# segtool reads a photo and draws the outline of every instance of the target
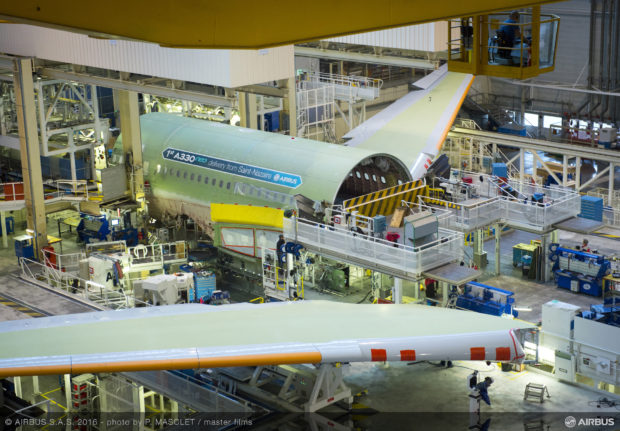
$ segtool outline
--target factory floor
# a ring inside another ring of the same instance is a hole
[[[568,413],[577,418],[603,417],[608,414],[615,415],[616,423],[620,423],[620,411],[597,406],[596,400],[604,396],[616,399],[620,397],[581,386],[561,382],[549,375],[532,370],[503,372],[495,365],[488,366],[482,362],[458,362],[448,369],[424,362],[409,365],[405,363],[363,363],[346,366],[344,371],[345,381],[356,391],[363,389],[368,392],[357,399],[356,412],[353,416],[353,426],[362,429],[389,429],[412,428],[414,423],[424,422],[424,429],[467,429],[470,424],[469,402],[466,378],[476,368],[482,377],[492,376],[495,380],[489,391],[492,406],[482,405],[481,422],[491,419],[489,430],[533,429],[531,424],[547,424],[537,429],[564,429],[564,420]],[[591,297],[556,288],[554,282],[540,283],[522,278],[520,269],[512,267],[512,246],[517,243],[528,242],[538,236],[525,232],[515,231],[504,234],[501,243],[501,276],[494,276],[494,240],[484,243],[490,261],[480,281],[515,292],[517,306],[532,311],[521,311],[519,317],[532,322],[540,321],[541,303],[554,299],[579,305],[585,308],[601,302],[600,298]],[[19,270],[13,249],[13,236],[10,236],[8,248],[0,248],[0,292],[13,295],[19,290],[22,294],[33,287],[26,288],[13,280],[8,274]],[[357,302],[365,300],[370,287],[369,278],[354,277],[352,293],[341,297],[308,289],[305,298]],[[66,401],[57,377],[46,377],[40,379],[40,392],[33,401],[50,400],[51,411],[61,411]],[[551,396],[542,403],[522,400],[527,383],[545,384]],[[588,235],[591,247],[609,255],[620,252],[620,241]],[[80,247],[75,241],[75,234],[62,234],[64,254],[78,251]],[[0,320],[11,320],[17,318],[28,318],[15,309],[0,304]],[[560,232],[560,242],[568,246],[580,244],[584,236]],[[33,383],[25,377],[22,381],[25,391]],[[417,416],[406,415],[415,412],[435,412]],[[41,306],[48,302],[41,293],[39,300]],[[35,292],[28,292],[30,298],[40,296]],[[365,415],[369,411],[382,413]],[[67,308],[63,312],[76,312]],[[404,413],[398,415],[389,412]]]
[[[542,314],[542,304],[552,300],[557,300],[577,305],[586,310],[593,304],[602,304],[603,298],[573,292],[557,287],[553,280],[545,283],[525,278],[520,267],[514,268],[513,263],[512,246],[519,243],[528,243],[534,239],[540,239],[539,235],[517,230],[513,230],[503,234],[500,241],[500,276],[495,276],[495,242],[493,238],[485,241],[484,249],[487,253],[489,263],[484,269],[484,274],[478,281],[492,286],[501,288],[515,293],[515,306],[520,309],[518,318],[535,323],[540,321]],[[615,255],[620,257],[620,240],[591,235],[584,235],[563,231],[559,231],[559,243],[566,247],[572,248],[581,244],[584,238],[588,238],[591,249],[598,250],[598,253],[610,257]],[[620,230],[607,228],[604,232],[620,236]]]

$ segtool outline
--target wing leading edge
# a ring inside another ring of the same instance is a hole
[[[302,301],[298,302],[267,304],[237,304],[220,306],[182,305],[60,316],[0,323],[0,376],[129,371],[307,363],[433,360],[483,360],[517,362],[523,360],[523,351],[513,330],[532,327],[527,323],[469,312],[410,305],[364,305],[336,303],[327,301]]]

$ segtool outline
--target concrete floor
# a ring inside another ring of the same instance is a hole
[[[620,414],[617,410],[601,409],[590,403],[604,395],[590,389],[561,382],[550,376],[533,371],[516,372],[502,372],[496,366],[478,362],[459,362],[450,370],[423,362],[410,365],[404,363],[384,364],[371,363],[353,364],[345,367],[345,379],[352,387],[368,389],[368,394],[360,398],[359,403],[383,414],[356,417],[354,425],[368,429],[392,429],[409,428],[412,421],[420,421],[419,416],[410,416],[405,413],[424,412],[425,429],[466,429],[469,424],[466,378],[474,368],[479,370],[482,377],[491,376],[496,380],[490,390],[492,406],[482,406],[482,421],[492,418],[490,430],[524,429],[524,424],[543,418],[547,424],[553,424],[553,429],[563,428],[564,412],[570,412],[575,418],[580,411],[587,417],[611,413]],[[528,241],[536,236],[528,233],[515,231],[505,235],[501,242],[502,275],[497,277],[487,272],[493,269],[494,241],[484,243],[490,262],[482,281],[515,292],[517,307],[531,307],[531,311],[522,311],[519,317],[536,323],[540,318],[541,304],[554,298],[587,308],[591,304],[601,303],[601,299],[573,293],[555,287],[553,283],[542,284],[521,278],[521,271],[512,267],[512,244]],[[63,314],[83,311],[66,304],[50,305],[53,301],[50,294],[30,285],[22,285],[6,274],[18,270],[12,247],[0,250],[0,291],[15,297],[18,293],[34,306],[52,308],[55,313]],[[369,283],[355,287],[353,294],[340,297],[309,290],[305,293],[308,299],[330,299],[348,302],[357,302],[363,299],[369,289]],[[551,397],[542,404],[522,401],[525,385],[531,382],[540,383],[548,386]],[[59,410],[65,396],[59,389],[57,378],[48,377],[41,380],[41,386]],[[592,246],[610,254],[620,250],[620,242],[605,238],[589,237]],[[14,310],[0,306],[0,321],[25,317]],[[64,253],[78,250],[78,246],[69,234],[64,233]],[[563,233],[559,237],[568,245],[581,243],[582,236]],[[512,417],[506,412],[517,412]],[[442,412],[438,416],[431,412]]]

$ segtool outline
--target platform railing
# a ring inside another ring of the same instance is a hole
[[[101,194],[96,190],[89,190],[89,181],[85,180],[56,180],[44,183],[44,197],[45,201],[75,201],[96,200],[101,198]],[[13,204],[25,202],[24,182],[12,182],[10,183],[0,183],[0,192],[4,202]]]
[[[165,264],[183,261],[187,260],[187,246],[182,240],[178,242],[159,244],[139,245],[126,249],[129,260],[129,267],[139,267],[140,265]]]
[[[620,228],[620,210],[611,208],[604,208],[603,213],[603,222],[606,226]]]
[[[76,296],[90,302],[95,303],[107,308],[114,309],[130,308],[136,306],[149,306],[145,302],[137,300],[131,296],[127,295],[122,289],[113,290],[93,281],[83,279],[72,273],[66,273],[32,260],[24,258],[20,258],[19,263],[21,270],[21,278],[37,283],[43,283],[48,287],[52,289],[57,289]]]
[[[344,255],[361,263],[367,262],[369,267],[380,265],[401,272],[416,274],[462,258],[462,247],[463,237],[462,233],[440,228],[438,232],[438,239],[419,247],[396,243],[299,218],[285,219],[284,228],[285,235],[289,238],[294,239],[312,249],[322,250],[340,255]]]

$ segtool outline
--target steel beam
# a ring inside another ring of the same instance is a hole
[[[354,62],[361,63],[375,64],[392,66],[416,69],[421,69],[432,70],[436,69],[437,62],[427,60],[389,56],[377,55],[345,51],[331,50],[325,50],[316,48],[295,46],[295,53],[296,56]]]
[[[29,228],[34,230],[34,245],[35,257],[42,258],[41,248],[47,245],[46,218],[40,157],[40,146],[38,134],[33,75],[33,64],[30,58],[15,58],[14,63],[14,83],[19,131],[20,149],[25,202],[27,213],[27,223]]]
[[[153,0],[147,4],[141,1],[109,0],[105,2],[86,2],[79,0],[68,0],[61,3],[32,0],[6,1],[0,3],[0,19],[55,28],[67,29],[100,38],[111,37],[147,41],[170,47],[253,49],[284,45],[307,41],[453,18],[469,16],[493,11],[512,10],[537,4],[551,3],[551,0],[480,0],[462,1],[452,0],[438,3],[421,0],[378,2],[374,0],[315,0],[309,8],[300,3],[292,7],[288,2],[280,1],[266,8],[264,3],[251,0],[242,0],[235,2],[212,2]]]
[[[531,152],[536,151],[541,151],[553,154],[564,155],[600,161],[611,162],[617,165],[620,164],[620,152],[614,150],[602,149],[576,144],[571,144],[527,138],[491,132],[454,127],[449,133],[449,137],[461,138],[470,137],[482,142],[516,148],[521,148]]]
[[[169,88],[156,85],[111,78],[102,77],[81,73],[70,72],[52,68],[40,68],[39,73],[43,76],[50,79],[57,79],[65,81],[73,81],[115,89],[142,93],[182,100],[186,100],[212,106],[218,106],[231,108],[234,107],[234,100],[230,98],[222,96],[211,95],[204,93],[179,89]]]

